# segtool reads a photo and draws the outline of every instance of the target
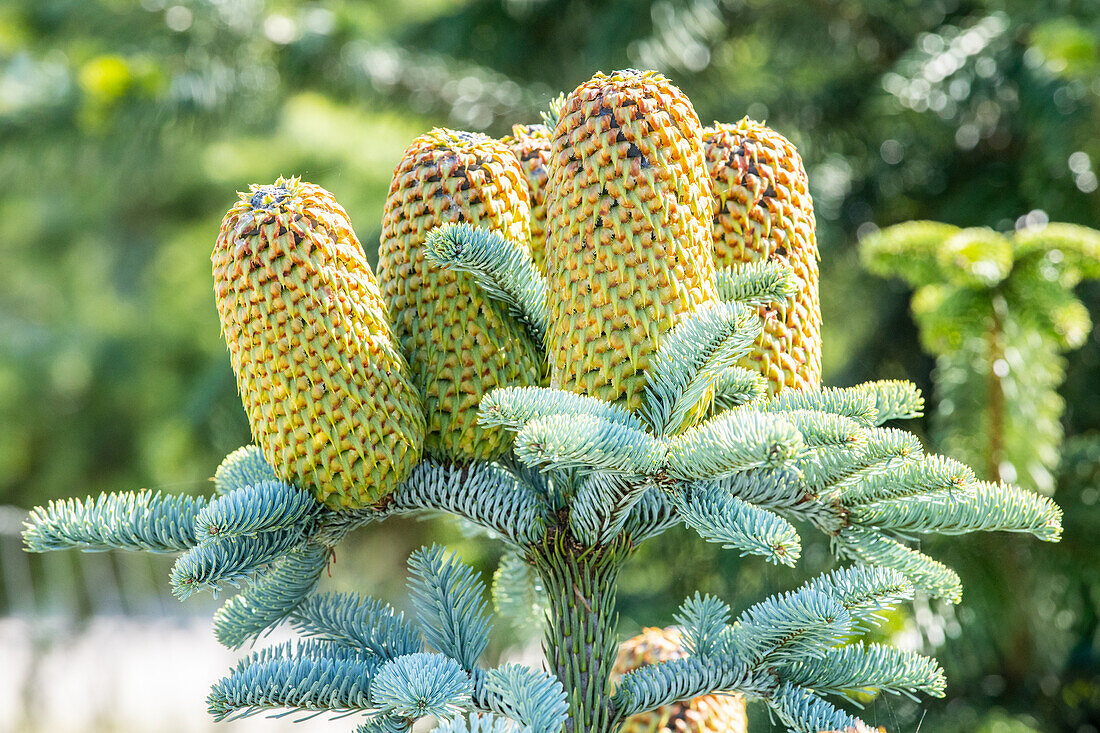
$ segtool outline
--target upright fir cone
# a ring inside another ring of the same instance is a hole
[[[709,227],[712,214],[712,195],[702,150],[701,125],[687,97],[659,73],[628,70],[594,77],[566,97],[553,137],[547,192],[548,342],[552,385],[636,408],[641,407],[646,368],[661,336],[699,305],[716,297]]]
[[[517,157],[526,179],[530,209],[530,254],[537,269],[545,276],[546,270],[545,246],[546,242],[546,189],[548,178],[547,167],[550,156],[551,144],[550,132],[545,125],[538,124],[524,125],[518,124],[512,126],[512,134],[501,139]]]
[[[493,460],[511,445],[509,435],[501,428],[484,429],[477,424],[478,406],[483,395],[499,386],[539,386],[545,369],[541,349],[528,338],[523,327],[477,286],[471,275],[443,269],[425,261],[424,240],[433,227],[449,222],[489,227],[524,249],[529,238],[527,188],[517,158],[500,142],[479,134],[436,129],[414,140],[396,169],[384,210],[378,271],[397,335],[410,362],[414,383],[421,387],[427,416],[426,452],[437,458],[450,461]]]
[[[662,707],[627,718],[619,733],[745,733],[747,723],[744,700],[741,696],[709,695]],[[686,657],[687,653],[682,644],[681,633],[677,628],[645,628],[643,633],[624,642],[620,647],[613,673],[616,680],[626,673],[645,665]]]
[[[716,268],[763,260],[779,262],[792,268],[801,285],[790,306],[761,307],[761,314],[767,316],[764,331],[753,352],[741,364],[765,375],[772,395],[786,388],[803,389],[819,386],[821,375],[821,318],[818,294],[818,256],[813,205],[802,160],[789,140],[764,125],[745,118],[736,124],[717,124],[704,130],[707,162],[714,189],[715,213],[712,226]]]
[[[421,400],[408,375],[408,367],[392,335],[377,282],[344,211],[328,191],[295,178],[280,178],[271,186],[253,186],[225,216],[212,257],[217,309],[253,437],[279,478],[311,490],[318,499],[333,509],[350,509],[379,504],[396,488],[420,459],[425,426]]]

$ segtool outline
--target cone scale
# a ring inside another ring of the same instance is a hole
[[[598,74],[566,97],[553,136],[547,191],[548,346],[552,386],[594,396],[635,409],[641,406],[646,367],[661,338],[687,313],[716,297],[709,225],[712,215],[711,187],[704,163],[700,121],[686,96],[657,72],[620,71],[610,76]]]
[[[395,172],[384,210],[379,258],[380,279],[398,337],[411,366],[414,383],[422,390],[427,417],[426,452],[438,459],[457,462],[495,459],[510,446],[511,437],[500,428],[485,429],[477,425],[478,404],[486,393],[498,387],[539,385],[544,373],[542,352],[526,335],[522,325],[483,293],[470,275],[440,268],[425,261],[424,240],[431,229],[444,223],[464,223],[491,228],[524,249],[529,239],[529,206],[525,180],[515,155],[501,143],[479,134],[438,129],[417,138],[406,151]]]
[[[393,338],[377,283],[344,211],[328,191],[312,184],[281,178],[270,186],[253,186],[225,216],[212,256],[216,301],[223,332],[255,442],[279,478],[312,491],[317,499],[333,509],[352,509],[382,503],[420,459],[425,423],[419,396],[409,379],[408,367]]]
[[[804,389],[819,386],[821,377],[821,316],[818,295],[818,255],[813,207],[802,159],[788,139],[763,125],[746,118],[735,124],[718,124],[703,130],[708,171],[714,188],[715,208],[712,226],[715,266],[721,268],[749,262],[772,261],[791,267],[799,283],[792,304],[761,307],[761,315],[766,317],[763,335],[741,365],[759,372],[767,379],[770,395],[786,389]]]

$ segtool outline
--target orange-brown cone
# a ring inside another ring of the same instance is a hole
[[[637,409],[641,406],[645,379],[644,372],[662,337],[688,313],[716,297],[710,235],[712,196],[703,155],[700,121],[686,96],[658,72],[621,71],[609,76],[598,74],[566,97],[555,129],[547,189],[548,346],[552,385]]]
[[[524,328],[476,285],[472,276],[431,265],[425,258],[424,242],[428,233],[439,224],[464,222],[494,230],[524,249],[529,238],[529,210],[525,179],[515,156],[500,142],[479,134],[436,129],[414,140],[396,169],[384,210],[378,272],[396,334],[409,361],[413,382],[421,389],[427,416],[426,453],[450,461],[493,460],[510,446],[510,435],[498,427],[487,429],[477,425],[478,406],[483,395],[499,386],[539,386],[545,369],[541,349],[528,338]]]
[[[501,139],[517,156],[527,182],[530,208],[530,254],[537,269],[545,276],[546,270],[545,248],[546,244],[546,190],[548,178],[547,168],[551,147],[550,131],[543,125],[538,124],[528,125],[513,125],[511,135]]]
[[[420,460],[425,422],[420,399],[409,378],[408,366],[393,338],[378,285],[344,211],[329,192],[313,184],[281,178],[270,186],[253,186],[226,215],[212,257],[217,308],[253,436],[268,463],[280,478],[312,491],[318,499],[333,509],[351,509],[381,503]]]
[[[765,260],[790,266],[799,280],[799,289],[791,304],[760,309],[767,316],[763,335],[741,365],[758,371],[768,379],[769,391],[773,395],[786,388],[801,389],[819,386],[821,375],[821,318],[818,294],[818,255],[813,207],[802,160],[790,141],[764,125],[745,118],[736,124],[718,124],[704,130],[707,164],[714,188],[715,213],[712,225],[715,263],[718,268]]]

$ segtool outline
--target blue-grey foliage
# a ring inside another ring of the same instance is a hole
[[[508,664],[489,670],[486,676],[486,685],[489,691],[498,695],[509,710],[508,715],[532,733],[556,733],[561,730],[567,716],[566,694],[560,680],[547,673],[518,664]]]
[[[661,341],[646,373],[645,397],[642,413],[656,434],[666,435],[678,432],[690,416],[707,412],[712,404],[716,382],[723,371],[735,367],[737,361],[750,350],[762,331],[762,321],[747,307],[735,302],[717,302],[702,306],[677,324]]]
[[[520,430],[533,419],[557,415],[588,416],[599,418],[638,431],[646,431],[646,426],[640,419],[620,405],[605,402],[597,398],[557,389],[538,387],[504,387],[492,391],[483,398],[479,406],[479,424],[488,427],[503,426],[513,430]]]
[[[768,305],[787,302],[798,290],[799,282],[789,267],[772,262],[762,261],[718,269],[716,273],[716,284],[719,297],[727,301],[736,301],[748,306]]]
[[[777,715],[782,723],[792,730],[800,732],[837,731],[845,731],[856,727],[859,721],[855,718],[843,712],[808,689],[785,682],[774,695],[767,699],[768,704]]]
[[[313,592],[329,562],[331,548],[316,542],[311,542],[293,550],[280,560],[253,585],[227,601],[215,614],[213,624],[215,635],[219,642],[230,648],[237,648],[250,641],[254,641],[267,631],[283,621]]]
[[[472,670],[488,644],[489,623],[485,600],[485,587],[470,567],[445,554],[444,547],[434,546],[415,551],[409,559],[410,576],[408,585],[411,599],[416,609],[424,637],[431,646],[443,653],[460,661],[467,671]]]
[[[369,694],[372,677],[378,666],[377,662],[357,658],[352,652],[319,642],[301,642],[296,645],[290,643],[256,653],[244,661],[214,686],[207,699],[209,711],[217,721],[241,717],[279,708],[317,712],[347,712],[359,710],[369,710],[372,706]]]
[[[685,600],[674,619],[682,630],[683,646],[689,654],[699,657],[710,657],[720,650],[723,636],[726,632],[731,611],[728,604],[713,596],[698,593]]]
[[[668,455],[668,471],[671,476],[683,480],[718,478],[739,472],[757,468],[778,467],[795,460],[805,452],[802,437],[793,423],[779,416],[746,408],[741,408],[724,412],[700,425],[689,429],[670,441]]]
[[[251,535],[244,535],[210,539],[197,545],[178,558],[172,568],[169,579],[173,593],[183,600],[201,589],[218,592],[223,584],[238,586],[244,581],[252,578],[266,566],[285,555],[304,541],[304,531],[297,526]]]
[[[96,498],[58,500],[32,510],[26,522],[24,542],[29,551],[38,552],[72,548],[93,551],[116,549],[162,553],[180,552],[193,547],[197,542],[194,526],[196,517],[206,505],[206,498],[163,494],[146,490],[116,494],[101,494]]]
[[[613,698],[617,709],[624,717],[644,712],[678,701],[720,692],[743,693],[752,696],[762,696],[773,683],[773,678],[768,672],[753,673],[753,669],[730,656],[718,658],[689,657],[670,660],[642,666],[624,675]]]
[[[733,627],[731,643],[739,657],[750,663],[793,661],[801,658],[818,656],[828,648],[840,643],[853,629],[851,614],[835,595],[807,586],[796,591],[771,597],[749,608],[739,616]]]
[[[330,642],[338,646],[356,650],[360,655],[385,661],[422,651],[422,642],[418,632],[404,615],[382,601],[352,593],[326,593],[308,598],[296,606],[290,614],[291,625],[301,634]]]
[[[200,542],[211,539],[236,535],[249,535],[299,526],[309,519],[321,513],[322,507],[309,492],[277,480],[264,480],[238,489],[212,500],[195,518],[196,537]]]
[[[527,423],[516,435],[514,449],[517,457],[531,465],[542,466],[544,470],[578,468],[628,476],[646,475],[657,472],[664,466],[666,447],[662,442],[648,433],[628,427],[604,418],[587,415],[559,414],[536,418]]]
[[[870,693],[882,691],[911,695],[915,691],[942,698],[945,688],[945,679],[942,670],[934,660],[910,650],[903,650],[879,644],[854,644],[827,650],[822,656],[815,658],[809,657],[784,665],[781,674],[787,681],[812,689],[818,693],[852,694],[857,692]]]
[[[511,314],[525,325],[536,344],[543,345],[546,332],[546,282],[534,266],[526,247],[507,240],[495,231],[483,228],[475,228],[467,224],[444,224],[433,230],[425,241],[425,255],[429,261],[455,271],[470,273],[476,282],[489,296],[506,304]]]
[[[235,490],[265,481],[278,480],[274,471],[264,458],[261,450],[258,446],[250,444],[242,447],[228,454],[216,470],[214,477],[215,493],[220,496],[228,494]]]
[[[370,693],[373,704],[385,715],[412,718],[431,716],[443,718],[456,716],[472,708],[472,685],[469,677],[456,660],[441,654],[419,652],[398,657],[385,663],[372,677]]]
[[[438,511],[460,516],[516,544],[532,544],[542,536],[545,525],[545,507],[536,491],[501,468],[490,464],[479,463],[466,466],[448,465],[427,458],[417,466],[396,493],[390,511],[398,513],[417,511]]]
[[[767,393],[767,382],[761,374],[739,366],[734,366],[721,370],[714,382],[713,408],[716,412],[763,400]]]
[[[788,521],[773,513],[742,500],[712,483],[702,485],[685,496],[675,496],[673,501],[682,520],[705,540],[739,550],[742,556],[751,554],[764,556],[769,562],[793,566],[801,554],[801,544],[796,530]]]
[[[543,630],[547,609],[546,593],[541,581],[531,565],[517,552],[506,552],[502,557],[493,578],[492,593],[495,610],[498,616],[507,620],[523,636]]]

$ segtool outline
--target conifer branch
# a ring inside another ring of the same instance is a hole
[[[259,652],[242,662],[224,678],[214,685],[207,699],[209,711],[216,721],[241,718],[274,709],[283,708],[314,712],[349,712],[372,709],[369,693],[371,679],[378,667],[377,663],[357,658],[350,652],[317,642],[299,642],[296,647],[290,643]]]
[[[709,410],[713,403],[714,385],[722,372],[735,366],[736,362],[750,350],[762,331],[762,321],[747,307],[735,302],[718,302],[702,306],[687,316],[662,340],[646,371],[645,395],[642,414],[657,435],[670,435],[678,432]]]
[[[1057,541],[1061,534],[1061,511],[1050,499],[1039,494],[1007,485],[988,482],[976,482],[947,496],[931,493],[881,501],[853,507],[851,517],[853,523],[905,532],[949,534],[960,534],[981,531],[1001,531],[1029,533],[1044,541]]]
[[[497,696],[510,711],[509,716],[520,723],[524,730],[534,733],[556,733],[561,730],[567,716],[568,707],[561,681],[547,673],[518,664],[507,664],[486,672],[485,683],[488,690]]]
[[[883,276],[899,276],[912,285],[919,286],[941,277],[942,273],[937,255],[938,250],[946,240],[961,230],[957,227],[932,221],[910,221],[880,230],[861,239],[860,252],[864,265],[870,271]]]
[[[1085,226],[1065,223],[1049,223],[1042,226],[1024,228],[1015,232],[1012,241],[1017,259],[1022,260],[1030,256],[1041,256],[1069,276],[1067,284],[1071,287],[1082,279],[1100,278],[1100,232]],[[1053,252],[1058,253],[1051,258]]]
[[[810,585],[796,591],[771,597],[751,607],[741,614],[733,627],[730,643],[741,659],[750,664],[774,663],[821,655],[825,650],[838,644],[853,630],[852,616],[836,596],[821,592]]]
[[[441,654],[419,652],[401,656],[387,662],[372,675],[370,693],[371,701],[383,715],[413,719],[429,716],[444,718],[456,717],[472,708],[472,685],[469,677],[457,661]]]
[[[444,224],[432,230],[425,239],[424,250],[426,258],[434,264],[456,271],[469,273],[486,294],[506,305],[511,315],[524,325],[535,344],[544,346],[547,326],[546,300],[546,280],[539,274],[525,246],[507,240],[496,232],[482,228],[475,228],[467,224]]]
[[[215,636],[222,645],[234,649],[259,638],[262,634],[283,621],[314,591],[329,561],[331,551],[329,547],[315,542],[309,542],[289,553],[251,587],[226,602],[214,615],[213,624]]]
[[[570,528],[581,541],[590,545],[606,544],[620,533],[628,520],[631,511],[642,495],[653,484],[647,479],[633,479],[620,475],[599,472],[587,476],[581,483],[573,499],[569,519]]]
[[[693,597],[687,599],[682,603],[674,621],[682,628],[682,642],[685,649],[692,656],[706,658],[719,653],[724,635],[726,634],[731,611],[728,604],[713,596],[696,593]]]
[[[917,587],[935,596],[957,603],[961,600],[962,588],[960,579],[955,572],[941,563],[888,537],[873,529],[856,526],[847,526],[836,537],[840,554],[864,563],[895,569],[903,574]]]
[[[310,493],[286,483],[275,480],[266,480],[240,488],[213,500],[199,513],[195,520],[196,536],[200,543],[210,539],[242,535],[253,535],[262,532],[285,529],[298,526],[320,514],[323,508]]]
[[[188,551],[177,559],[170,573],[170,583],[173,593],[182,600],[201,590],[210,590],[216,594],[223,583],[238,586],[244,581],[252,578],[266,566],[282,557],[301,544],[305,538],[302,527],[291,527],[247,536],[243,535],[207,540]]]
[[[620,681],[613,700],[616,711],[621,717],[627,717],[666,705],[704,695],[741,693],[753,697],[765,697],[775,685],[775,678],[766,671],[756,671],[730,657],[710,658],[687,657],[642,666],[624,675]]]
[[[476,463],[466,466],[447,465],[425,458],[397,491],[389,510],[393,513],[404,513],[427,510],[444,512],[462,517],[517,545],[529,545],[539,541],[545,530],[546,506],[539,494],[501,468],[485,463]]]
[[[783,683],[773,695],[765,699],[769,706],[775,711],[781,722],[796,733],[819,733],[823,731],[846,731],[854,729],[861,725],[859,720],[838,709],[811,691],[792,683]]]
[[[947,492],[952,499],[967,486],[975,481],[974,473],[967,465],[943,456],[933,455],[912,459],[869,475],[861,475],[858,481],[846,481],[839,487],[838,496],[842,504],[849,507],[886,500],[903,499],[935,492]]]
[[[725,301],[733,301],[752,307],[774,304],[787,304],[798,290],[799,283],[790,267],[773,262],[762,261],[754,263],[745,263],[737,266],[718,269],[716,273],[716,284],[719,297]]]
[[[274,471],[264,458],[261,450],[258,446],[250,444],[233,451],[226,456],[216,470],[214,478],[215,492],[218,496],[224,496],[238,489],[267,481],[278,480]]]
[[[422,633],[429,644],[444,654],[459,661],[467,672],[473,669],[487,645],[490,626],[484,599],[486,589],[470,567],[458,561],[453,555],[447,557],[441,546],[416,550],[409,558],[410,577],[408,583],[409,592],[421,624]]]
[[[539,387],[502,387],[494,390],[484,397],[479,406],[479,424],[485,427],[503,426],[514,431],[520,430],[533,419],[565,415],[602,419],[620,426],[643,432],[647,428],[639,418],[619,405],[606,402],[597,398],[558,389]]]
[[[412,728],[412,721],[406,718],[389,715],[383,715],[379,714],[370,717],[368,721],[357,728],[355,733],[406,733]]]
[[[921,692],[936,697],[943,697],[946,685],[943,672],[935,660],[912,651],[876,644],[854,644],[827,650],[821,657],[803,659],[784,666],[780,674],[787,681],[813,690],[818,693],[850,694],[859,692],[870,693],[881,691],[910,695],[914,692]]]
[[[758,409],[770,412],[785,413],[792,411],[815,411],[849,418],[865,426],[873,423],[876,417],[875,395],[861,384],[857,387],[845,388],[822,387],[817,389],[795,390],[785,390],[761,404]]]
[[[544,588],[541,581],[529,563],[516,552],[505,552],[493,577],[492,594],[496,614],[508,620],[516,630],[525,634],[545,627],[545,616],[548,606]]]
[[[290,612],[290,620],[296,631],[342,648],[354,649],[361,657],[377,657],[382,662],[422,651],[422,642],[419,634],[405,616],[387,604],[372,598],[366,598],[354,593],[327,593],[306,599]]]
[[[609,474],[628,476],[642,476],[655,474],[663,468],[667,449],[664,443],[649,434],[604,419],[586,415],[574,416],[561,414],[532,420],[515,436],[514,451],[519,459],[532,466],[541,466],[547,469],[594,469]]]
[[[721,544],[726,548],[737,548],[743,556],[751,554],[764,556],[769,562],[791,566],[795,564],[801,553],[801,544],[797,532],[791,524],[779,516],[740,499],[712,484],[695,489],[685,496],[674,496],[672,500],[682,520],[706,541]]]
[[[782,416],[742,408],[723,413],[669,440],[668,459],[668,471],[672,477],[682,480],[710,479],[756,468],[773,468],[789,463],[805,453],[802,437],[795,426]]]
[[[767,382],[761,374],[741,367],[734,366],[721,371],[714,383],[714,413],[763,400],[767,393]]]
[[[23,539],[28,552],[42,552],[64,549],[81,549],[89,552],[114,549],[167,553],[184,551],[196,545],[195,518],[207,504],[205,498],[182,495],[170,495],[144,490],[143,491],[111,494],[102,493],[97,498],[54,500],[46,506],[33,509],[26,520]]]
[[[629,535],[635,544],[660,534],[679,523],[679,519],[665,492],[655,487],[651,487],[644,491],[632,508],[623,525],[623,532]]]

